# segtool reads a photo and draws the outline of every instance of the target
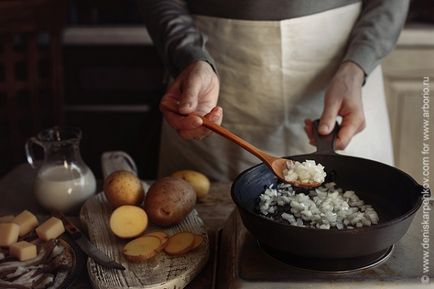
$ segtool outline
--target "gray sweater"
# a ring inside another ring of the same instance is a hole
[[[173,76],[177,75],[188,65],[194,61],[199,60],[208,61],[216,71],[215,62],[205,49],[205,38],[195,27],[192,15],[193,14],[235,19],[254,20],[280,20],[309,15],[352,4],[362,0],[186,0],[140,0],[141,6],[144,12],[147,28],[165,64],[170,70]],[[367,76],[393,48],[405,21],[410,0],[363,0],[362,12],[352,31],[343,61],[351,61],[359,65],[364,71]]]

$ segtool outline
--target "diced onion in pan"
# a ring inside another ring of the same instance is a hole
[[[378,224],[379,220],[378,215],[372,206],[364,203],[364,201],[359,199],[354,191],[344,191],[336,187],[335,183],[327,183],[315,189],[310,190],[308,194],[302,193],[296,193],[291,185],[280,183],[275,187],[271,184],[259,197],[258,209],[261,214],[277,221],[289,223],[294,226],[318,228],[323,229],[337,228],[338,229],[351,229]]]

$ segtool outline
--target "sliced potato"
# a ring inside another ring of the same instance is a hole
[[[161,231],[156,231],[148,233],[147,233],[142,236],[154,236],[159,238],[161,243],[161,245],[158,251],[162,251],[166,245],[169,238],[169,237],[165,232]]]
[[[151,232],[145,233],[144,236],[155,236],[161,239],[167,238],[166,239],[170,238],[169,237],[168,234],[163,231],[153,231]]]
[[[132,238],[138,236],[144,232],[148,225],[148,218],[146,212],[142,208],[135,206],[128,205],[124,205],[119,207],[112,212],[109,223],[112,231],[115,235],[121,238]]]
[[[126,244],[123,249],[123,253],[126,259],[132,262],[142,262],[147,260],[155,256],[159,252],[158,249],[161,245],[161,242],[159,238],[155,236],[143,236],[145,237],[140,237],[133,240]]]
[[[198,234],[194,234],[194,243],[192,248],[191,249],[191,250],[195,250],[196,249],[203,243],[204,239],[204,237],[203,236]]]
[[[194,240],[195,236],[193,233],[187,232],[180,232],[171,236],[168,241],[164,249],[165,252],[170,255],[181,255],[186,253],[190,251],[190,250],[194,245]]]

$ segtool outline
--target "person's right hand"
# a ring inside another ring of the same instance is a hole
[[[200,139],[211,133],[208,129],[202,126],[202,120],[199,116],[191,115],[193,113],[202,116],[215,123],[221,124],[223,112],[221,107],[216,106],[219,92],[219,79],[209,63],[202,61],[196,61],[188,66],[176,79],[170,86],[160,101],[160,109],[169,125],[176,129],[181,137],[185,139]]]

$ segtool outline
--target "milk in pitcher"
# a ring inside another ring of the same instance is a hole
[[[38,173],[35,182],[35,193],[38,200],[45,208],[52,210],[66,211],[71,209],[80,205],[96,191],[96,185],[95,178],[90,169],[82,169],[72,164],[64,165],[53,165],[42,167]]]
[[[42,206],[49,210],[62,211],[69,211],[76,208],[88,198],[96,192],[96,183],[94,175],[90,169],[81,158],[79,146],[82,135],[80,128],[70,127],[63,128],[59,127],[54,127],[42,131],[38,133],[37,137],[31,137],[26,143],[25,148],[27,160],[32,167],[37,170],[34,186],[34,192],[37,199]],[[37,145],[43,149],[44,153],[44,157],[42,162],[35,162],[35,156],[33,152],[34,145]]]

